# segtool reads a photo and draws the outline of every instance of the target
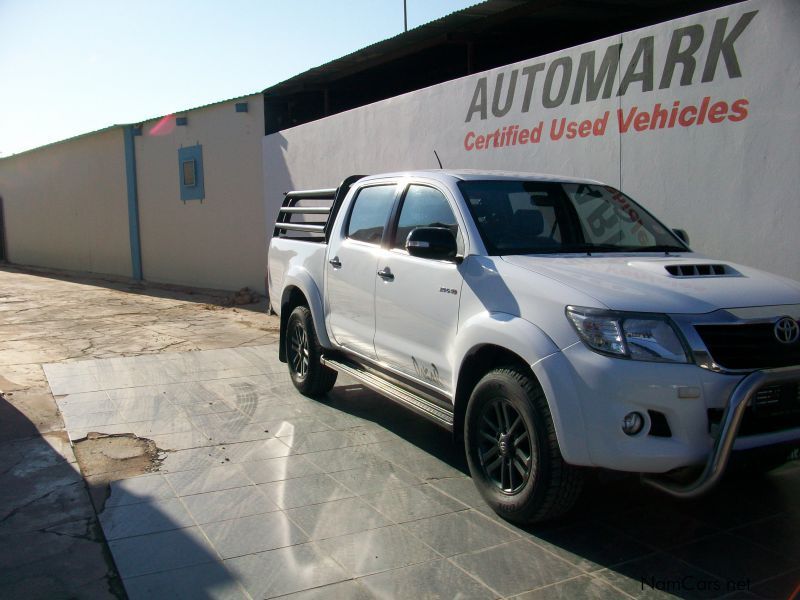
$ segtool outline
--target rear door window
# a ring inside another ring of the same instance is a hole
[[[394,202],[396,190],[396,184],[365,187],[359,191],[350,214],[347,230],[347,237],[359,241],[375,244],[380,244],[386,224]]]

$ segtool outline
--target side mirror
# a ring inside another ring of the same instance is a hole
[[[688,246],[690,243],[689,237],[686,231],[682,229],[672,229],[673,233],[682,241]]]
[[[449,229],[442,227],[419,227],[412,230],[409,234],[405,245],[406,249],[411,256],[439,260],[451,260],[455,259],[457,252],[457,244],[455,236]]]

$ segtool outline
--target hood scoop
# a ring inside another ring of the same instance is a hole
[[[710,264],[677,264],[663,266],[672,277],[708,277],[731,276],[740,276],[740,273],[728,265],[716,263]]]

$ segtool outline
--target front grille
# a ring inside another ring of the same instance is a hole
[[[757,391],[747,408],[739,430],[738,436],[744,436],[775,432],[800,427],[800,384],[795,383],[767,386]],[[709,431],[715,436],[723,414],[723,409],[708,409]]]
[[[774,323],[760,323],[758,324],[698,325],[694,327],[708,349],[716,364],[729,369],[749,369],[772,368],[800,365],[800,341],[790,344],[784,344],[778,341],[774,333]]]

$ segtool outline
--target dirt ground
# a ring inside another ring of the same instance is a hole
[[[0,266],[0,490],[0,597],[97,598],[124,597],[81,476],[61,418],[43,372],[41,364],[168,352],[228,348],[269,343],[277,336],[278,320],[265,314],[266,302],[228,307],[232,298],[220,292],[147,285],[129,281]],[[26,552],[18,552],[20,542],[25,544]]]
[[[266,302],[236,307],[225,307],[226,296],[180,288],[167,289],[106,279],[54,274],[0,267],[0,391],[43,432],[62,430],[41,366],[44,363],[127,356],[173,351],[185,351],[259,345],[273,340],[278,330],[278,320],[265,314]]]

